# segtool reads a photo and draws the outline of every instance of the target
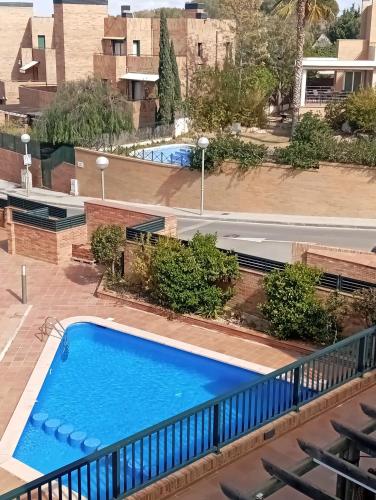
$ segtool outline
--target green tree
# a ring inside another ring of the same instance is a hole
[[[303,70],[303,60],[305,41],[306,29],[307,23],[316,23],[334,18],[333,10],[338,7],[336,0],[277,0],[276,11],[283,17],[288,17],[292,15],[296,15],[296,57],[294,75],[293,93],[292,102],[292,136],[294,132],[299,118],[301,85]]]
[[[353,5],[349,9],[345,9],[342,13],[329,28],[327,32],[328,37],[333,43],[340,39],[355,39],[359,37],[360,31],[360,10]]]
[[[174,97],[175,93],[174,76],[171,58],[171,52],[169,34],[166,13],[163,9],[161,12],[160,24],[159,65],[158,95],[159,99],[158,122],[164,124],[168,124],[172,123],[174,114]]]
[[[368,328],[376,323],[376,288],[370,288],[368,289],[362,289],[358,291],[353,294],[353,309],[355,313],[359,314],[361,318],[365,323]]]
[[[229,125],[235,122],[240,122],[246,126],[263,126],[266,120],[265,107],[276,86],[276,79],[272,72],[264,66],[247,66],[243,68],[228,65],[222,70],[209,67],[204,67],[196,72],[191,83],[191,97],[187,102],[187,112],[192,121],[194,128],[198,131],[222,131]]]
[[[121,257],[124,244],[124,230],[121,226],[115,225],[101,225],[92,233],[91,240],[91,250],[96,261],[106,267],[106,271],[111,273],[113,275],[119,271]]]
[[[142,10],[134,12],[134,16],[138,18],[159,18],[161,15],[161,11],[164,10],[166,14],[169,18],[175,18],[184,17],[184,13],[185,11],[184,9],[172,7],[172,8],[167,7],[163,7],[163,8],[152,9],[146,10]]]
[[[181,84],[179,75],[179,71],[176,56],[173,42],[171,39],[170,48],[170,57],[172,66],[172,70],[174,79],[174,112],[177,107],[179,107],[181,100]]]
[[[35,134],[40,140],[54,144],[63,143],[81,146],[99,148],[105,146],[112,147],[114,139],[124,131],[132,131],[132,123],[127,101],[124,96],[99,80],[88,77],[89,79],[64,83],[58,87],[55,100],[36,123],[35,128]]]

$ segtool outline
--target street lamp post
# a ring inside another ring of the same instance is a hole
[[[31,154],[29,157],[28,150],[28,144],[30,141],[30,135],[26,133],[21,135],[21,141],[25,146],[24,165],[26,168],[26,194],[28,198],[30,194],[30,177],[29,168],[31,165]]]
[[[204,184],[205,162],[205,151],[209,145],[209,140],[205,137],[201,137],[198,141],[198,146],[202,151],[202,158],[201,179],[201,190],[200,209],[200,213],[201,217],[203,215],[204,207]]]
[[[101,172],[101,179],[102,195],[102,199],[103,201],[105,197],[104,186],[104,173],[105,169],[109,166],[109,161],[107,157],[101,156],[96,159],[96,165]]]

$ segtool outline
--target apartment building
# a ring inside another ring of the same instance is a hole
[[[337,41],[337,57],[331,58],[308,57],[303,59],[303,73],[301,89],[301,100],[302,112],[314,108],[324,108],[328,101],[346,98],[348,94],[357,90],[362,87],[376,86],[376,1],[370,0],[363,0],[361,15],[361,30],[359,39],[345,39]],[[316,78],[312,78],[312,72],[318,73],[325,76],[325,85],[317,85],[315,81],[321,82]]]
[[[107,0],[54,0],[54,12],[52,17],[33,17],[33,3],[18,3],[0,2],[0,12],[3,22],[0,34],[0,106],[0,111],[17,114],[45,108],[53,99],[56,89],[62,82],[76,80],[90,76],[96,76],[122,91],[128,98],[136,127],[153,123],[157,104],[156,89],[158,78],[160,20],[155,18],[134,18],[128,6],[122,6],[120,16],[107,16]],[[180,75],[183,97],[189,94],[189,82],[195,70],[201,65],[222,66],[231,49],[234,38],[231,21],[210,20],[204,10],[204,4],[187,2],[183,17],[168,20],[170,36],[174,43]]]

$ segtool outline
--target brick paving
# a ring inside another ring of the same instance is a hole
[[[158,316],[94,297],[99,275],[95,267],[76,263],[57,266],[20,256],[11,256],[6,253],[6,232],[0,228],[0,313],[4,315],[20,307],[20,265],[27,264],[28,298],[32,307],[17,335],[14,339],[0,364],[0,437],[2,436],[44,346],[39,334],[44,320],[47,316],[54,316],[60,319],[80,315],[90,315],[105,318],[112,317],[114,321],[210,349],[246,360],[275,368],[288,364],[296,358],[295,352],[281,351],[275,348],[190,325]],[[18,480],[0,469],[0,493],[6,491],[15,486]]]

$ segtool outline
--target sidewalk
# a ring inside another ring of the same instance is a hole
[[[124,202],[115,200],[131,209],[156,210],[162,215],[175,215],[180,219],[195,219],[203,221],[224,221],[266,224],[323,227],[365,229],[376,229],[376,219],[366,219],[347,217],[304,216],[298,215],[272,214],[235,212],[205,211],[203,216],[200,216],[198,208],[174,208],[158,205],[151,205],[138,203]],[[72,209],[82,209],[85,201],[91,198],[80,196],[75,196],[40,188],[33,188],[30,197],[33,200]],[[26,198],[26,190],[21,188],[17,184],[0,180],[0,196],[7,194]]]

